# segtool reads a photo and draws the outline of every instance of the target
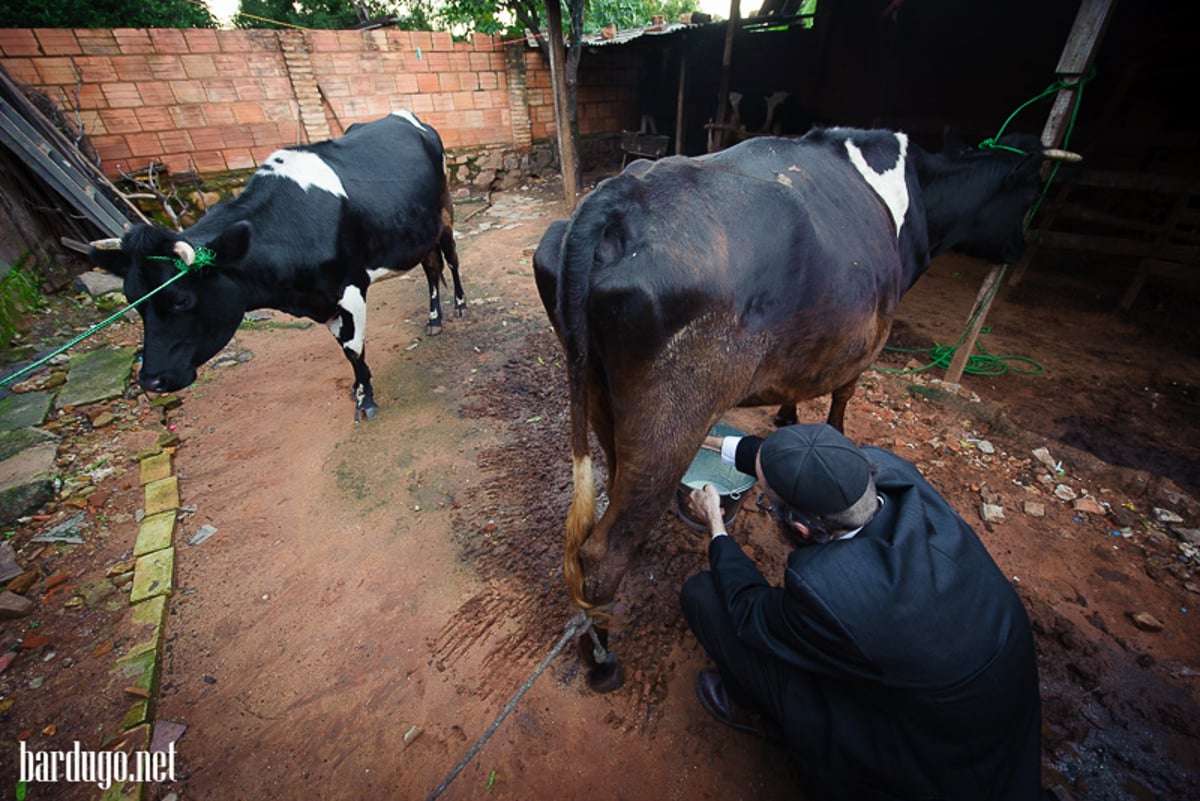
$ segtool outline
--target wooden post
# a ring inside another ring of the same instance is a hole
[[[1074,84],[1087,73],[1094,58],[1095,51],[1110,18],[1116,0],[1081,0],[1080,6],[1057,67],[1058,76]],[[950,383],[959,383],[968,358],[975,348],[979,332],[983,325],[995,294],[993,288],[1002,276],[1006,265],[994,265],[985,279],[968,320],[978,314],[955,354],[944,380]],[[1059,91],[1043,131],[1042,140],[1044,146],[1055,147],[1062,144],[1066,123],[1078,89],[1072,86]],[[1010,281],[1012,285],[1018,283],[1029,261],[1026,257],[1020,263]]]
[[[562,17],[560,0],[546,0],[548,45],[556,124],[556,128],[564,190],[568,213],[573,212],[578,200],[578,188],[576,184],[576,173],[577,155],[571,134],[563,59],[564,47],[562,32]]]
[[[1115,0],[1082,0],[1056,70],[1060,79],[1072,85],[1060,90],[1056,97],[1042,134],[1042,143],[1048,147],[1058,147],[1062,143],[1071,109],[1078,91],[1074,85],[1087,74],[1093,62],[1097,45],[1103,36],[1115,5]]]
[[[687,33],[681,35],[680,52],[680,65],[679,70],[676,125],[674,147],[674,155],[681,155],[684,127],[686,71],[688,53],[687,40]]]
[[[981,286],[974,305],[968,317],[969,328],[964,337],[962,342],[957,348],[944,378],[945,383],[959,384],[968,359],[975,347],[979,332],[982,328],[997,286],[1007,265],[997,264],[992,266]]]
[[[1056,69],[1059,78],[1070,85],[1058,91],[1040,138],[1045,147],[1058,147],[1062,144],[1070,114],[1078,93],[1075,84],[1086,75],[1091,68],[1097,47],[1103,37],[1115,5],[1115,0],[1082,0]],[[1010,287],[1019,284],[1032,258],[1032,253],[1028,253],[1017,266],[1009,280]]]
[[[726,136],[725,127],[731,76],[732,52],[735,32],[740,19],[740,0],[730,0],[730,12],[727,24],[722,66],[719,85],[718,104],[716,119],[716,125],[709,140],[715,144],[709,147],[710,152],[721,149],[725,146]]]

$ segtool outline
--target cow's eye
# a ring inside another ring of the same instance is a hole
[[[194,297],[189,294],[177,295],[172,298],[171,303],[171,310],[174,312],[185,312],[191,310],[194,305]]]

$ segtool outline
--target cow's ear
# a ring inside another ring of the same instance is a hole
[[[103,270],[123,278],[128,272],[132,263],[131,254],[121,249],[121,240],[117,239],[93,241],[88,249],[88,258],[91,263]]]
[[[943,128],[943,153],[946,155],[958,156],[968,152],[971,148],[968,147],[961,137],[951,126],[948,125]]]
[[[226,229],[208,245],[215,253],[215,262],[218,267],[233,265],[241,261],[249,250],[252,237],[252,227],[248,221],[239,221]]]

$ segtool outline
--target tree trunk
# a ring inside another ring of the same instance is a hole
[[[556,127],[565,197],[569,211],[573,212],[578,198],[578,175],[579,171],[576,144],[577,140],[573,133],[571,104],[568,98],[567,83],[563,61],[564,49],[562,36],[561,7],[559,0],[547,0],[547,33],[546,42],[549,52],[556,121]]]

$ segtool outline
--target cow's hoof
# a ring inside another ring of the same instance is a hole
[[[456,318],[462,319],[465,315],[466,304],[461,305],[456,305],[454,310]]]
[[[608,660],[601,664],[593,666],[589,669],[587,678],[590,689],[598,693],[608,693],[621,687],[624,682],[623,671],[617,657],[610,652]]]
[[[430,323],[425,328],[425,332],[427,336],[434,336],[440,334],[442,330],[442,325]]]
[[[355,418],[355,422],[366,422],[374,419],[377,413],[377,406],[373,405],[360,407],[356,407]]]

